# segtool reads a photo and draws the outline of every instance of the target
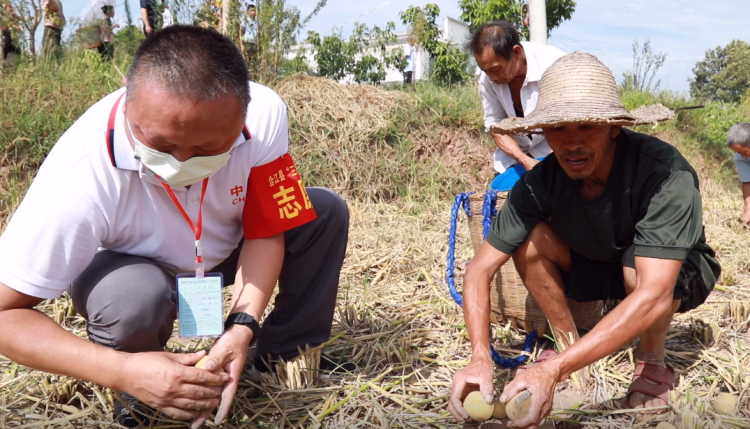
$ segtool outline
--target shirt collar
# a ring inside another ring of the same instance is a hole
[[[526,78],[526,82],[537,82],[541,80],[544,71],[540,68],[540,62],[537,56],[538,53],[536,44],[523,41],[521,44],[525,52],[527,65]]]
[[[115,118],[113,150],[116,167],[125,170],[140,171],[142,164],[135,157],[134,149],[129,140],[126,133],[125,116],[123,111],[126,97],[124,95],[118,107]],[[244,129],[238,136],[235,143],[234,148],[252,139],[245,139]]]

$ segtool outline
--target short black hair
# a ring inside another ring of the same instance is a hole
[[[155,32],[142,43],[135,53],[127,75],[127,95],[129,100],[135,98],[136,88],[144,84],[155,84],[169,92],[193,101],[205,101],[215,99],[226,94],[233,94],[239,98],[244,114],[250,101],[248,68],[240,51],[231,40],[216,31],[195,26],[181,25],[173,25]]]
[[[508,60],[511,58],[513,47],[520,44],[520,39],[518,31],[511,22],[504,20],[499,20],[483,24],[476,28],[473,32],[466,46],[466,49],[476,55],[480,53],[485,46],[491,46],[496,54]]]
[[[248,13],[250,10],[255,10],[256,8],[255,4],[251,4],[253,3],[249,4],[248,4],[247,9]]]

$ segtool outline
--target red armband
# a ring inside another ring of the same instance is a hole
[[[317,217],[291,157],[288,153],[267,164],[252,168],[248,180],[247,187],[249,191],[245,204],[243,214],[243,220],[244,238],[249,239],[266,238],[312,221]]]

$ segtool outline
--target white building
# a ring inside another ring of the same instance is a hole
[[[441,41],[449,41],[461,47],[463,46],[470,36],[469,25],[451,17],[446,17],[443,21],[442,36]],[[418,80],[427,80],[429,75],[430,61],[429,54],[423,49],[416,52],[415,59],[415,69],[413,75],[413,79]],[[312,52],[312,46],[308,44],[293,46],[285,57],[288,59],[292,59],[296,57],[298,52],[303,47],[306,51],[306,61],[310,70],[316,71],[316,63]],[[408,47],[407,34],[405,31],[396,33],[397,39],[396,43],[387,47],[386,50],[389,52],[400,47],[405,53]],[[403,74],[398,70],[391,68],[386,68],[386,77],[383,83],[396,82],[403,82]],[[339,82],[346,84],[354,83],[353,76],[347,76]],[[381,58],[380,51],[372,50],[367,53],[379,58]]]

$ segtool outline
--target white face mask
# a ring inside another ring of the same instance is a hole
[[[179,161],[170,154],[155,150],[146,146],[135,137],[128,121],[126,120],[131,136],[135,143],[134,147],[135,157],[146,167],[161,178],[163,182],[173,187],[181,187],[195,184],[208,177],[228,163],[231,150],[218,155],[210,156],[197,156],[184,161]]]

